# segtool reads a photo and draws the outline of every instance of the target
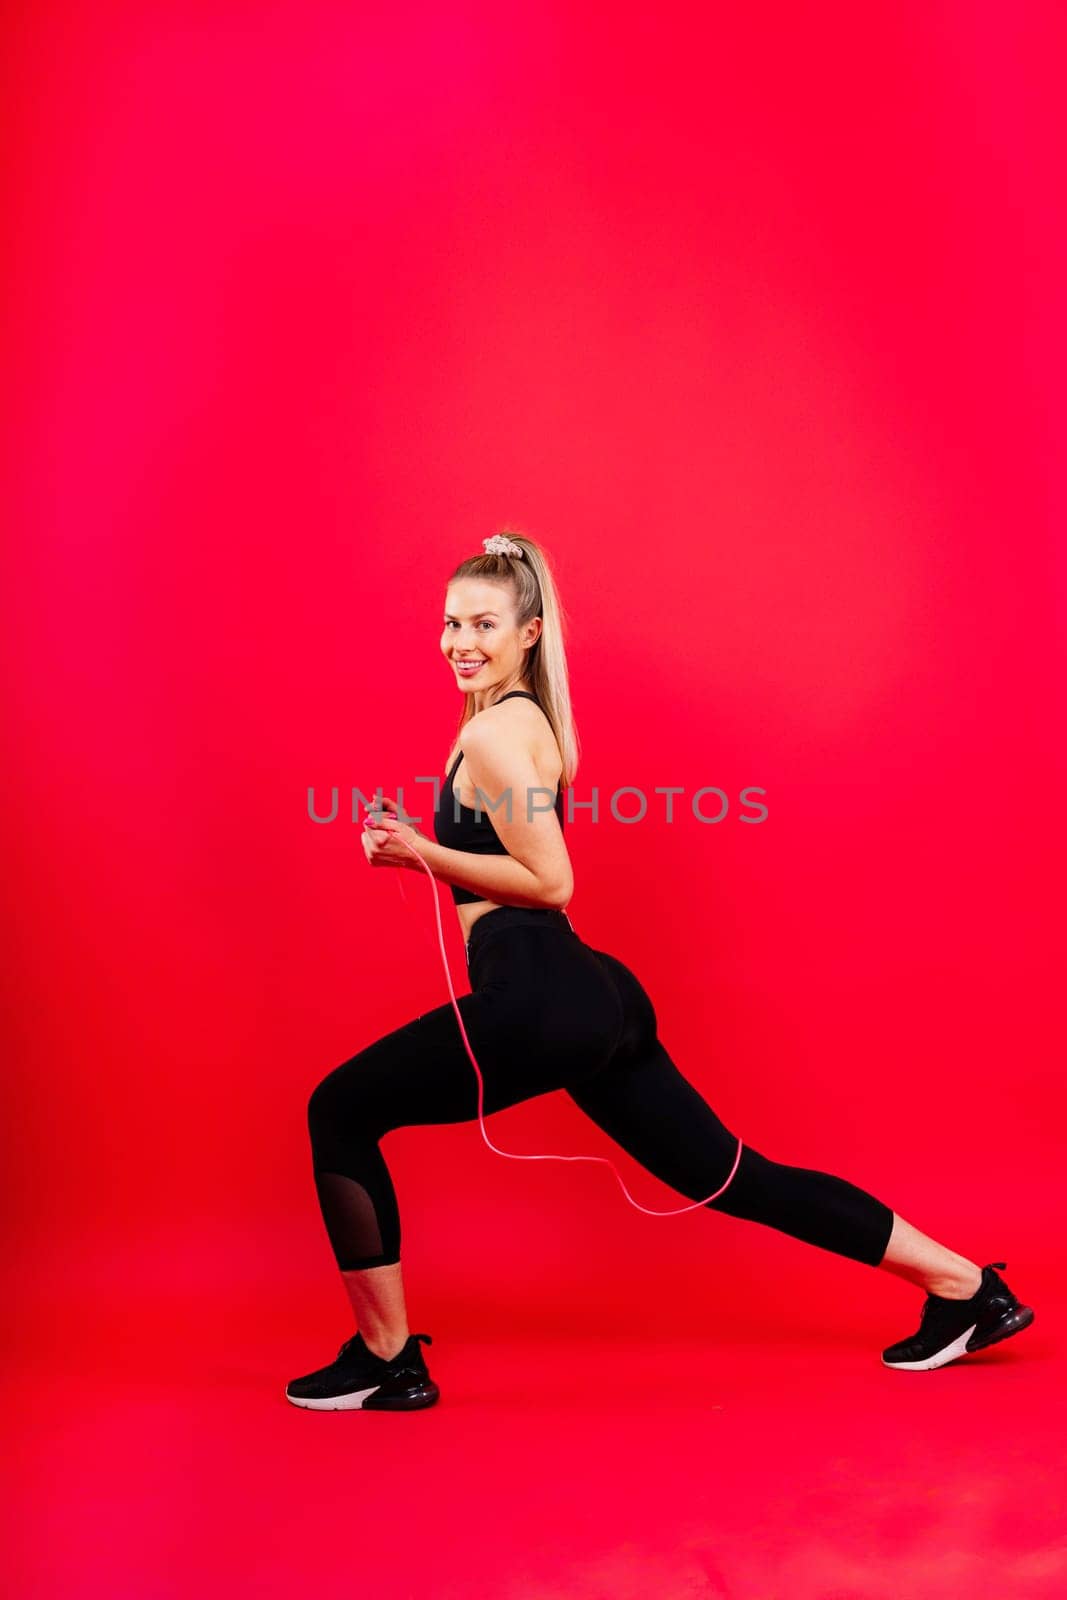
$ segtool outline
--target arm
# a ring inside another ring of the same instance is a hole
[[[540,782],[525,735],[516,721],[504,729],[475,722],[467,727],[462,741],[465,761],[478,798],[499,805],[485,812],[508,855],[500,857],[445,850],[440,853],[461,865],[466,877],[450,880],[504,903],[538,905],[562,910],[573,895],[573,872],[559,821]]]
[[[506,732],[495,727],[491,740],[485,729],[469,726],[464,733],[462,744],[466,764],[480,797],[491,802],[502,799],[497,810],[484,809],[508,854],[504,856],[453,850],[407,827],[402,833],[436,878],[471,891],[497,903],[563,909],[573,895],[573,871],[555,810],[535,810],[547,802],[544,790],[531,796],[527,817],[527,791],[541,788],[524,736],[514,727]],[[389,843],[384,850],[373,850],[372,862],[419,867],[400,844]],[[510,821],[506,796],[511,792]]]
[[[425,839],[416,847],[435,877],[442,881],[478,893],[480,897],[497,903],[563,909],[571,899],[574,885],[564,888],[545,888],[531,870],[510,856],[486,855],[450,849],[433,840]]]

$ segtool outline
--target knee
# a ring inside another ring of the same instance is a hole
[[[307,1119],[309,1130],[313,1135],[318,1127],[329,1114],[332,1095],[329,1075],[320,1081],[311,1092],[307,1104]]]
[[[313,1147],[320,1141],[324,1131],[335,1119],[333,1093],[329,1076],[319,1082],[312,1091],[307,1101],[307,1126]]]
[[[772,1192],[775,1175],[782,1169],[748,1144],[742,1142],[733,1176],[723,1193],[708,1204],[725,1212],[758,1219],[765,1206],[768,1194]]]
[[[312,1090],[307,1103],[307,1123],[313,1141],[326,1130],[337,1126],[342,1120],[349,1125],[356,1119],[361,1119],[361,1108],[366,1097],[362,1090],[362,1078],[351,1062],[347,1062],[328,1073]]]

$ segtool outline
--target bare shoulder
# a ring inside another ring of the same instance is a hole
[[[459,745],[467,756],[519,756],[531,759],[539,773],[560,772],[562,764],[552,725],[542,708],[533,701],[517,698],[486,707],[465,725],[460,736]]]
[[[475,741],[493,739],[505,733],[509,738],[524,737],[532,733],[537,734],[546,729],[552,730],[543,709],[532,700],[515,697],[486,707],[471,718],[462,731],[461,743],[472,737]]]

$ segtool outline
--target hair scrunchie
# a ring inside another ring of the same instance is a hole
[[[525,552],[521,547],[505,535],[497,534],[483,540],[484,549],[488,553],[524,557]]]

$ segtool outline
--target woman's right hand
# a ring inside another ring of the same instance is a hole
[[[381,817],[382,826],[375,826],[370,812],[366,818],[362,834],[363,849],[371,867],[391,866],[416,870],[419,866],[419,844],[427,842],[426,837],[410,825],[399,821],[397,802],[393,798],[384,797],[380,807],[376,806],[373,815]]]

